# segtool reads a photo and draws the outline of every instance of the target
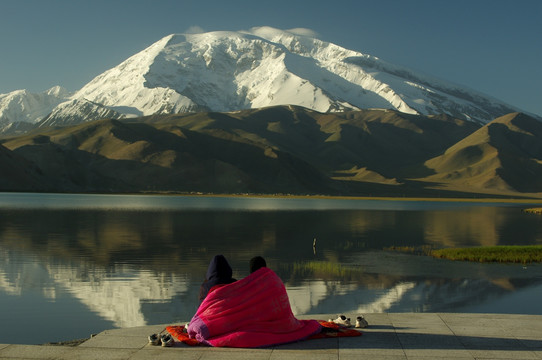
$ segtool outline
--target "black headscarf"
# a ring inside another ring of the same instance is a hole
[[[225,257],[222,255],[217,255],[213,257],[210,263],[206,274],[206,278],[205,282],[201,285],[200,292],[200,301],[202,301],[207,295],[210,289],[214,286],[220,284],[228,284],[237,280],[232,277],[232,269]]]

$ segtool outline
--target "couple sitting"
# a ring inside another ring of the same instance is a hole
[[[223,255],[216,255],[210,263],[205,282],[201,285],[200,294],[201,304],[188,326],[187,331],[190,337],[208,345],[215,346],[242,347],[260,347],[292,342],[306,338],[321,331],[321,324],[315,320],[298,320],[293,315],[286,290],[280,278],[270,269],[266,267],[265,260],[261,257],[255,257],[250,261],[251,274],[243,279],[237,281],[232,278],[232,269]]]
[[[232,269],[225,257],[222,255],[216,255],[211,261],[209,265],[204,283],[201,285],[199,298],[200,302],[204,300],[211,288],[216,289],[222,285],[229,284],[236,281],[236,279],[232,278]],[[263,267],[267,266],[265,259],[259,255],[250,259],[250,274]]]

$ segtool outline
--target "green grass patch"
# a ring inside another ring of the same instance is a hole
[[[530,213],[542,215],[542,208],[530,208],[522,210],[527,213]]]
[[[537,262],[542,262],[542,245],[533,245],[529,246],[497,246],[483,247],[461,248],[451,248],[432,250],[429,254],[434,257],[452,260],[483,262],[517,263],[521,263],[523,264]]]

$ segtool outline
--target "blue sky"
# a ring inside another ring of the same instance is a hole
[[[460,84],[502,100],[523,110],[542,115],[542,0],[378,0],[290,1],[158,0],[0,0],[0,94],[23,88],[37,93],[58,84],[72,91],[77,90],[95,77],[168,34],[185,32],[190,29],[213,30],[242,30],[257,26],[270,26],[282,29],[307,28],[317,33],[319,38],[427,74]]]

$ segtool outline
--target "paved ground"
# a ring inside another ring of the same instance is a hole
[[[62,346],[0,345],[0,359],[181,359],[185,360],[208,359],[245,359],[249,360],[298,359],[324,360],[331,359],[487,359],[542,359],[542,316],[519,315],[427,313],[366,314],[369,326],[360,337],[310,340],[262,349],[248,349],[192,347],[177,342],[171,349],[148,345],[147,336],[161,331],[165,325],[156,325],[133,328],[107,330],[75,347]],[[312,315],[299,318],[328,319],[337,315]],[[356,314],[345,314],[355,319]]]

